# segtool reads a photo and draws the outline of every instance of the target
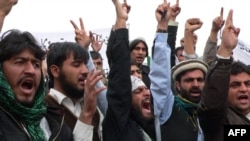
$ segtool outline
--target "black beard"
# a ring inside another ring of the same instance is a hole
[[[69,98],[74,99],[79,99],[83,97],[84,91],[85,90],[78,90],[76,86],[73,86],[69,81],[68,83],[65,76],[66,75],[62,73],[64,72],[61,72],[59,78],[60,83],[61,81],[61,85],[63,89],[66,93],[65,96],[66,94]]]
[[[195,103],[199,103],[201,98],[202,97],[196,98],[194,98],[190,97],[190,95],[191,91],[195,91],[193,90],[197,91],[201,91],[199,90],[201,89],[194,87],[188,90],[186,90],[181,87],[180,90],[180,95],[184,98],[190,101]]]
[[[155,138],[155,130],[154,117],[152,113],[152,117],[150,118],[148,118],[144,117],[138,107],[131,107],[130,117],[139,125],[140,125],[145,132],[152,138]],[[153,114],[153,111],[152,112]]]

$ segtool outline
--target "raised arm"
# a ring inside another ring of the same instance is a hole
[[[157,32],[155,38],[152,51],[152,58],[151,62],[150,67],[151,68],[149,76],[151,81],[151,85],[150,90],[151,90],[154,101],[154,108],[156,117],[159,118],[160,123],[162,124],[168,119],[171,112],[172,107],[174,99],[174,97],[171,90],[171,75],[170,56],[171,50],[167,43],[167,39],[168,35],[167,32],[163,33]],[[168,3],[164,0],[163,4],[159,5],[155,13],[156,15],[157,23],[158,21],[157,28],[160,29],[167,29],[170,16],[169,8],[169,3]],[[162,21],[161,18],[162,14],[161,14],[165,9],[167,12],[166,20]]]
[[[210,34],[206,43],[206,45],[204,49],[203,56],[203,61],[207,63],[209,63],[215,60],[216,58],[216,54],[218,47],[217,49],[218,44],[217,46],[217,39],[218,41],[217,37],[219,32],[223,26],[225,21],[224,22],[223,15],[223,7],[222,7],[220,12],[220,16],[216,17],[212,22],[212,27],[210,33]]]
[[[128,133],[130,129],[128,125],[129,119],[132,100],[131,89],[132,91],[130,76],[130,56],[128,34],[128,30],[126,27],[126,22],[128,18],[128,12],[130,8],[127,4],[125,0],[122,5],[118,0],[112,0],[116,10],[116,20],[115,24],[111,33],[111,40],[110,38],[111,43],[108,43],[107,52],[106,51],[109,64],[110,70],[108,77],[109,82],[108,83],[107,100],[108,98],[108,109],[103,122],[103,141],[111,141],[126,140]]]
[[[191,18],[187,20],[185,24],[184,39],[184,52],[188,55],[194,55],[195,53],[195,44],[194,39],[195,41],[195,36],[197,36],[194,32],[199,29],[200,29],[203,23],[199,18]]]
[[[70,20],[70,21],[72,25],[75,30],[75,41],[88,51],[89,55],[90,56],[89,46],[92,41],[92,40],[94,37],[91,31],[90,31],[88,35],[87,32],[86,32],[82,18],[79,18],[80,25],[80,29],[77,25],[73,20]],[[108,104],[106,96],[107,91],[106,89],[102,91],[101,91],[98,96],[97,99],[97,103],[98,107],[103,114],[105,115],[107,110]],[[93,69],[96,70],[95,66],[93,62],[92,57],[90,57],[88,62],[87,65],[88,69],[91,70]],[[102,81],[101,80],[97,82],[96,87],[99,88],[104,87],[104,85]]]
[[[13,6],[17,4],[18,0],[0,0],[0,32],[1,32],[4,22],[5,18],[10,12]]]
[[[170,19],[168,23],[168,30],[167,28],[168,33],[168,37],[167,41],[169,45],[171,48],[171,66],[172,68],[175,64],[175,53],[176,39],[178,27],[178,24],[180,23],[176,22],[177,15],[178,17],[179,13],[180,15],[181,9],[179,5],[179,0],[176,0],[176,4],[174,4],[174,5],[170,7],[169,12],[171,13],[170,15]]]
[[[235,48],[238,41],[238,37],[240,30],[239,28],[235,28],[233,24],[233,20],[232,18],[233,12],[231,9],[225,23],[225,27],[222,33],[222,40],[221,45],[217,53],[217,60],[210,65],[209,69],[205,83],[204,93],[201,99],[201,107],[198,113],[200,121],[200,124],[203,130],[204,134],[205,140],[218,140],[218,136],[221,140],[222,137],[219,135],[223,135],[223,128],[224,126],[227,107],[228,102],[227,101],[227,97],[229,88],[230,74],[231,67],[232,61],[232,57],[230,60],[231,52]]]

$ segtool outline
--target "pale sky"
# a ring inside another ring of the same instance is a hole
[[[62,32],[73,31],[73,28],[69,21],[71,19],[78,23],[78,18],[82,16],[86,30],[90,30],[106,28],[110,28],[115,20],[115,11],[112,0],[19,0],[18,4],[14,6],[11,12],[5,20],[2,32],[12,28],[16,28],[23,31],[47,33],[48,32]],[[235,26],[241,28],[240,38],[250,44],[250,40],[247,35],[250,34],[250,22],[248,18],[249,17],[250,9],[247,0],[180,0],[180,7],[182,8],[181,12],[177,18],[179,25],[177,37],[176,46],[180,46],[179,40],[183,37],[185,21],[189,18],[200,18],[203,22],[203,26],[199,30],[195,32],[198,36],[197,51],[198,55],[202,55],[205,43],[208,37],[213,19],[220,14],[220,8],[224,6],[224,19],[226,18],[229,10],[234,9],[233,17]],[[156,22],[154,13],[156,8],[164,0],[126,0],[131,6],[131,11],[129,14],[128,22],[130,26],[130,40],[131,40],[137,37],[144,37],[151,48],[156,28]],[[174,4],[176,0],[171,0],[170,3]]]

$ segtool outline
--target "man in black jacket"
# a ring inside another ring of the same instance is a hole
[[[45,93],[45,87],[42,72],[42,61],[44,58],[45,52],[32,35],[28,32],[23,32],[16,30],[10,30],[3,34],[0,44],[0,62],[1,66],[0,73],[0,94],[1,92],[0,101],[0,140],[7,141],[11,141],[15,140],[26,141],[54,140],[59,141],[73,141],[73,137],[71,131],[64,123],[63,110],[55,107],[47,107],[44,101]]]

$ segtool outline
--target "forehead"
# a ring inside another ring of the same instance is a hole
[[[131,69],[138,69],[140,68],[135,65],[131,65]]]
[[[143,42],[139,42],[136,46],[138,49],[138,47],[142,48],[146,48],[145,44]]]
[[[98,61],[102,61],[102,59],[100,58],[95,58],[97,59],[91,59],[95,62]]]
[[[242,72],[242,73],[235,75],[230,75],[230,83],[233,82],[240,82],[249,81],[250,79],[250,75],[245,72]]]
[[[193,78],[202,77],[203,79],[204,76],[203,71],[202,71],[199,69],[194,69],[196,70],[191,70],[187,71],[184,75],[183,73],[182,79],[189,78]]]
[[[35,55],[31,50],[27,49],[24,50],[19,53],[15,54],[13,54],[10,58],[10,59],[21,58],[19,57],[26,58],[31,58],[36,59],[35,56]]]

